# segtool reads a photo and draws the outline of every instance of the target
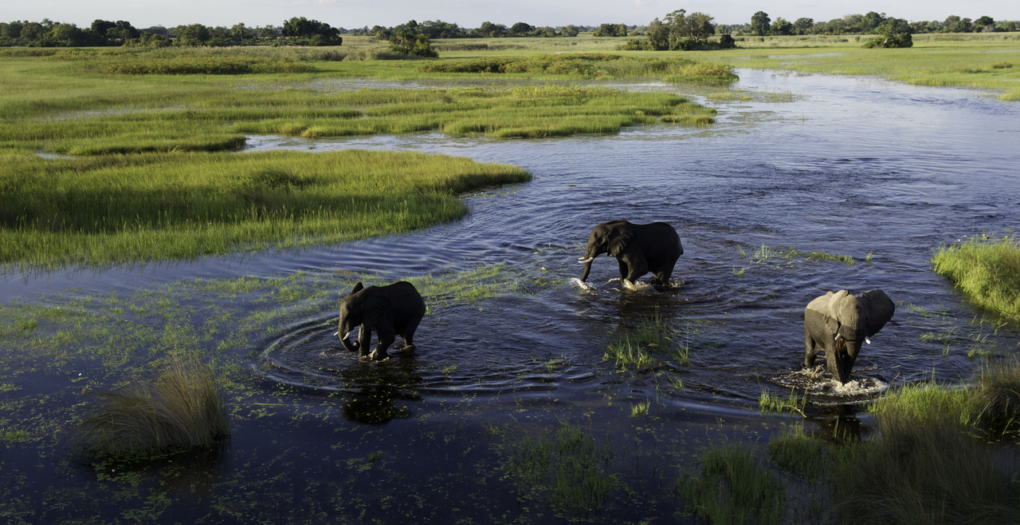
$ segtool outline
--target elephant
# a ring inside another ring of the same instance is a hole
[[[664,284],[668,282],[678,258],[684,253],[680,238],[672,226],[663,222],[656,222],[649,224],[634,224],[624,220],[615,220],[596,225],[591,232],[583,257],[577,261],[584,264],[584,270],[580,280],[586,281],[594,258],[604,253],[616,257],[619,265],[620,278],[624,285],[633,285],[637,279],[649,272],[653,273],[653,283]]]
[[[384,360],[387,356],[387,350],[398,334],[403,340],[405,345],[399,351],[412,351],[415,347],[413,340],[414,334],[426,311],[425,302],[414,286],[410,283],[403,281],[380,287],[376,286],[364,287],[360,281],[341,302],[339,314],[339,329],[334,335],[338,336],[345,349],[351,352],[359,351],[362,360]],[[373,329],[378,331],[378,342],[375,350],[369,353]],[[348,340],[348,335],[360,324],[358,340],[353,342]]]
[[[862,293],[858,297],[845,290],[830,292],[811,301],[807,306],[804,313],[805,354],[804,367],[812,367],[818,352],[825,350],[828,369],[834,378],[844,384],[850,381],[851,371],[863,343],[870,344],[870,337],[878,333],[894,314],[895,305],[882,290],[874,289]]]

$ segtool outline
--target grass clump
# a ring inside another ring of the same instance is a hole
[[[287,60],[258,57],[232,56],[201,56],[179,55],[170,58],[138,57],[128,57],[113,59],[83,61],[79,67],[82,71],[116,75],[231,75],[251,74],[310,73],[318,70],[312,65]]]
[[[371,152],[350,150],[326,153],[274,152],[241,155],[226,153],[171,153],[47,160],[31,155],[0,156],[0,200],[6,204],[0,212],[0,264],[24,267],[97,266],[120,263],[189,258],[258,249],[300,247],[414,230],[460,217],[468,211],[456,194],[490,185],[529,181],[526,171],[508,165],[482,164],[463,158],[407,152]]]
[[[798,396],[795,390],[791,390],[790,395],[785,398],[781,396],[772,394],[768,389],[762,389],[759,401],[759,407],[761,412],[795,412],[804,415],[804,407],[806,403],[806,396]]]
[[[638,57],[601,53],[575,53],[571,54],[504,57],[490,57],[467,60],[447,60],[431,62],[418,67],[417,71],[424,73],[449,73],[547,75],[589,78],[618,78],[663,77],[665,82],[714,81],[732,82],[738,80],[729,65],[696,62],[680,58],[656,58]]]
[[[1011,523],[1020,519],[1020,501],[1015,481],[1011,481],[1009,473],[999,467],[994,452],[984,443],[968,434],[957,416],[952,413],[958,404],[952,395],[939,397],[924,393],[898,401],[886,401],[877,418],[879,435],[874,440],[849,446],[836,455],[832,473],[832,497],[837,516],[854,522],[867,523]]]
[[[767,466],[749,450],[733,445],[708,450],[703,456],[701,471],[696,475],[688,475],[677,482],[677,491],[684,499],[686,508],[696,516],[714,524],[750,523],[765,524],[780,523],[785,512],[786,496],[784,487],[768,470]]]
[[[212,370],[195,359],[177,359],[170,362],[152,386],[134,386],[122,392],[109,392],[98,394],[104,400],[97,412],[82,423],[75,439],[76,448],[89,457],[120,459],[143,458],[198,447],[208,447],[229,436],[229,425],[221,396]]]
[[[976,413],[976,418],[983,428],[993,434],[1020,434],[1020,358],[1014,357],[1003,363],[991,364],[984,368],[971,391],[971,407]]]
[[[690,346],[673,340],[680,334],[668,325],[657,312],[644,320],[634,329],[626,329],[608,345],[603,360],[614,362],[619,369],[624,370],[630,369],[639,370],[647,369],[658,365],[664,360],[672,361],[676,365],[685,365],[689,363]]]
[[[821,479],[823,475],[827,473],[831,463],[831,455],[823,442],[818,439],[806,435],[802,425],[798,425],[789,428],[782,436],[769,440],[768,451],[771,462],[781,469],[794,475],[813,480]]]
[[[525,437],[501,447],[508,458],[504,468],[516,482],[520,499],[527,499],[544,494],[558,517],[586,518],[592,513],[598,513],[607,502],[611,493],[620,483],[616,475],[609,472],[613,454],[609,440],[600,446],[593,437],[578,426],[563,422],[552,437],[542,434],[535,438]]]
[[[934,270],[950,279],[967,297],[971,301],[979,306],[993,311],[1012,322],[1020,322],[1020,247],[1015,238],[1006,237],[1000,240],[988,242],[976,239],[952,246],[939,247],[932,260]]]

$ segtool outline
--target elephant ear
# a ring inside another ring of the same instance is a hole
[[[381,294],[377,294],[368,298],[363,302],[363,313],[362,324],[370,328],[375,327],[379,321],[385,314],[389,308],[391,303],[390,299]]]
[[[364,286],[362,282],[358,282],[354,287],[348,295],[352,295],[364,289]]]
[[[628,248],[634,240],[634,237],[630,230],[621,228],[611,234],[609,239],[608,248],[608,253],[615,257],[622,255]]]
[[[831,333],[836,334],[840,326],[838,314],[840,304],[846,299],[849,294],[848,290],[841,290],[831,294],[832,295],[829,300],[825,322],[827,327]]]
[[[867,291],[862,293],[861,297],[867,301],[868,316],[867,327],[867,332],[869,337],[877,334],[892,317],[895,310],[895,305],[887,295],[881,290],[876,289]]]

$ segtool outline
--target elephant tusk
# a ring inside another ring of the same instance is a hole
[[[835,338],[835,341],[839,341],[843,336],[841,334],[837,334]]]
[[[583,259],[579,258],[578,261],[578,263],[585,264],[593,261],[594,259],[594,257],[589,257],[591,258]]]
[[[338,336],[339,332],[340,331],[338,331],[334,333],[333,336]]]
[[[865,340],[866,344],[870,345],[871,343],[870,338],[865,338]]]

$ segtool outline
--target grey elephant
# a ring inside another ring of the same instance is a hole
[[[850,380],[851,371],[863,343],[870,343],[870,337],[878,333],[894,314],[895,305],[883,291],[875,289],[864,292],[857,296],[851,294],[846,290],[830,292],[811,301],[807,306],[804,313],[805,354],[804,367],[812,367],[818,352],[825,350],[828,369],[834,378],[845,384]]]
[[[653,282],[664,284],[668,282],[677,260],[684,252],[678,235],[672,226],[661,221],[649,224],[634,224],[624,220],[615,220],[599,224],[591,231],[583,257],[578,260],[585,265],[581,281],[586,281],[590,271],[592,262],[596,257],[604,253],[616,257],[619,265],[620,278],[625,285],[635,283],[640,277],[649,272],[653,274]]]
[[[352,352],[359,351],[361,359],[374,360],[384,360],[387,356],[387,350],[398,334],[403,340],[404,346],[397,350],[408,351],[415,349],[413,340],[414,334],[426,311],[425,302],[414,286],[410,283],[403,281],[380,287],[376,286],[364,287],[360,281],[341,302],[339,314],[339,330],[336,334],[340,339],[345,349]],[[378,342],[375,350],[369,353],[373,329],[378,332]],[[354,342],[348,340],[348,334],[360,325],[358,340]]]

